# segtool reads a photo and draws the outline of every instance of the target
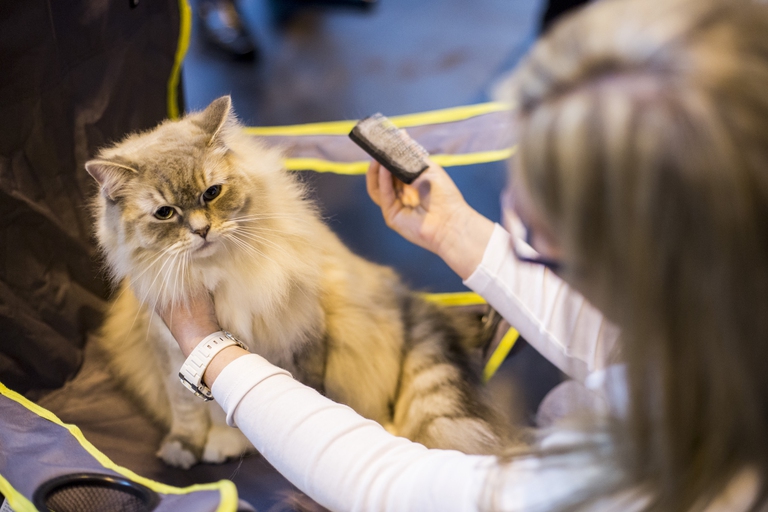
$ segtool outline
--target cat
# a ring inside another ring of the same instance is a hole
[[[189,292],[204,290],[212,293],[219,322],[255,352],[288,371],[297,379],[385,426],[391,432],[432,447],[482,454],[497,452],[505,436],[497,415],[483,394],[477,366],[468,357],[465,348],[474,334],[470,326],[406,288],[393,270],[354,255],[322,221],[302,182],[282,167],[282,153],[245,134],[234,114],[228,95],[177,121],[165,121],[151,131],[133,134],[101,152],[85,166],[101,189],[94,201],[95,232],[111,278],[120,285],[97,339],[111,372],[128,392],[167,432],[157,453],[167,464],[187,468],[200,461],[219,462],[254,449],[240,431],[226,426],[221,408],[201,401],[180,384],[177,373],[185,359],[162,320],[155,314],[155,306],[182,302]]]

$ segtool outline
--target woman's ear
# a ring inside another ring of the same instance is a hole
[[[99,183],[102,193],[111,200],[114,200],[117,194],[124,184],[132,177],[138,174],[136,170],[126,165],[109,161],[96,159],[88,161],[85,165],[86,171]]]

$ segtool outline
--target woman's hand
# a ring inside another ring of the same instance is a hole
[[[188,297],[186,304],[172,305],[164,309],[158,309],[157,312],[166,324],[182,350],[186,358],[202,340],[209,335],[220,330],[211,296],[206,292]],[[234,360],[249,353],[238,346],[230,346],[220,351],[210,362],[203,376],[203,381],[210,387],[224,368]]]
[[[374,161],[367,171],[367,189],[372,200],[381,208],[386,224],[406,239],[438,255],[463,279],[469,277],[479,264],[493,230],[493,223],[468,205],[455,184],[442,167],[431,161],[429,168],[409,186],[392,177],[390,172]]]
[[[186,303],[175,304],[157,311],[178,343],[184,355],[188,356],[201,340],[220,329],[215,313],[213,302],[208,292],[204,292],[188,297]]]

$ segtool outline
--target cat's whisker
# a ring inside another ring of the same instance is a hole
[[[165,280],[165,274],[163,270],[168,263],[172,260],[172,256],[169,256],[166,260],[161,268],[157,272],[152,282],[145,292],[140,302],[142,307],[147,307],[147,310],[150,317],[150,324],[153,311],[155,311],[158,302],[162,294],[162,285]],[[154,288],[155,283],[162,274],[163,278],[160,282],[160,289],[152,301],[152,308],[149,308],[149,301],[148,301],[150,294]]]
[[[132,331],[139,314],[142,312],[149,294],[157,279],[165,266],[171,260],[170,256],[165,259],[152,282],[145,292],[143,296],[139,301],[139,305],[128,332]],[[153,260],[152,264],[139,275],[140,276],[152,268],[159,259],[169,253],[173,249],[176,244],[174,244],[165,249],[158,257]],[[152,320],[152,313],[154,310],[154,306],[153,309],[148,311],[148,333]]]
[[[233,221],[253,219],[276,219],[280,218],[299,219],[304,219],[304,215],[299,214],[285,213],[274,213],[270,214],[261,213],[257,214],[250,214],[242,216],[229,218],[228,221]]]
[[[244,226],[242,226],[234,231],[240,234],[246,234],[258,236],[267,239],[264,237],[262,237],[262,230],[255,228],[251,228]],[[278,233],[282,233],[278,230],[269,230]],[[288,238],[286,237],[280,237],[283,238]]]
[[[158,255],[154,258],[152,262],[148,264],[146,269],[140,274],[135,278],[139,277],[152,268],[157,262],[161,258],[166,255],[173,255],[183,250],[184,241],[177,241],[169,246],[165,249]]]
[[[258,233],[265,232],[275,233],[287,236],[289,236],[293,234],[284,230],[265,227],[260,225],[244,225],[242,224],[237,226],[236,231],[243,231],[254,232]]]
[[[181,276],[181,296],[186,298],[185,281],[187,276],[189,260],[190,256],[190,252],[185,252],[182,262],[182,268],[183,268]]]
[[[267,246],[279,251],[283,254],[289,256],[291,255],[291,252],[287,250],[283,247],[273,241],[255,234],[243,232],[238,233],[244,238],[253,241],[261,243]]]
[[[181,269],[181,265],[174,262],[175,269],[174,271],[173,286],[171,292],[171,303],[172,307],[176,302],[176,298],[178,289],[178,285],[179,273]],[[183,261],[184,253],[179,253]]]
[[[233,243],[237,247],[235,248],[244,252],[250,256],[259,256],[254,252],[253,248],[238,239],[231,237],[226,240]]]
[[[230,256],[230,257],[234,257],[233,253],[232,252],[226,243],[228,240],[229,239],[225,236],[223,236],[222,239],[222,244],[223,246],[227,251]]]
[[[244,231],[255,232],[259,233],[264,232],[275,233],[288,236],[291,235],[284,230],[269,228],[265,227],[261,225],[241,225],[236,228]]]
[[[136,276],[128,276],[129,281],[133,282],[135,280],[141,277],[150,270],[151,270],[154,264],[170,251],[173,249],[173,244],[164,250],[158,255],[152,255],[155,256],[153,261],[147,265],[145,269]],[[110,313],[114,306],[118,303],[118,299],[131,287],[127,286],[113,299],[111,299],[112,304],[109,309]]]
[[[169,275],[169,286],[171,301],[172,306],[179,302],[183,302],[183,297],[178,295],[178,286],[179,274],[181,270],[181,264],[186,253],[184,252],[179,253],[178,261],[174,261],[173,284],[171,288],[171,280]]]
[[[188,279],[190,282],[190,291],[193,290],[191,281],[191,277],[189,274],[191,258],[191,253],[187,252],[185,254],[183,266],[184,266],[182,277],[182,296],[186,297],[186,288],[185,283]]]
[[[166,259],[162,266],[158,270],[153,280],[147,288],[143,297],[140,304],[144,305],[148,296],[153,288],[157,280],[163,272],[163,271],[166,266],[176,256],[172,254],[168,257]]]
[[[227,239],[232,242],[241,249],[252,255],[258,255],[257,249],[253,247],[240,238],[233,234]]]
[[[168,253],[169,252],[178,250],[179,248],[183,243],[183,241],[177,241],[165,248],[161,253],[162,254]],[[150,255],[145,258],[150,259],[154,257],[156,255]],[[143,256],[139,256],[138,258],[139,260],[145,257]],[[154,258],[156,262],[156,260],[158,258]]]
[[[306,233],[297,233],[280,229],[267,228],[259,224],[255,225],[251,224],[237,226],[235,229],[250,233],[270,235],[274,237],[300,239],[308,238]]]
[[[274,249],[278,250],[284,254],[290,256],[291,252],[282,247],[271,240],[244,232],[240,231],[242,232],[238,232],[240,240],[244,241],[249,240],[261,243],[265,245]]]
[[[143,306],[148,305],[147,299],[159,277],[163,275],[160,285],[160,289],[153,303],[153,308],[149,311],[150,315],[150,325],[152,313],[156,308],[158,302],[162,299],[166,281],[168,277],[171,268],[174,264],[177,258],[180,253],[177,250],[175,253],[170,255],[157,272],[152,282],[145,292],[144,296],[142,297],[141,304]],[[168,264],[168,269],[163,272]]]
[[[230,241],[231,240],[244,250],[257,258],[264,258],[279,266],[279,264],[273,259],[268,256],[263,252],[259,250],[233,234],[230,237]]]
[[[258,217],[247,217],[230,219],[226,222],[231,222],[239,224],[248,223],[262,222],[275,221],[290,221],[296,224],[307,224],[306,219],[299,217],[288,216],[264,217],[256,216]]]
[[[179,300],[182,304],[186,303],[186,297],[184,294],[183,285],[184,277],[184,273],[186,269],[185,263],[190,251],[186,250],[180,254],[180,259],[177,272],[178,276],[174,283],[174,296],[179,296]],[[181,293],[179,293],[179,287],[181,287]]]
[[[168,260],[172,262],[168,268],[160,285],[160,289],[149,313],[149,320],[147,327],[145,342],[149,339],[150,328],[154,316],[152,313],[156,310],[158,302],[163,298],[163,294],[166,288],[166,285],[170,283],[171,268],[175,266],[177,260],[181,253],[177,252]],[[173,309],[173,296],[171,299],[171,312]]]

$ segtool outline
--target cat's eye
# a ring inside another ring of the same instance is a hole
[[[206,190],[203,194],[202,197],[205,202],[211,201],[216,198],[220,194],[221,190],[221,185],[213,185]]]
[[[168,206],[163,206],[158,208],[154,214],[155,217],[160,220],[167,220],[173,217],[175,211],[172,207]]]

